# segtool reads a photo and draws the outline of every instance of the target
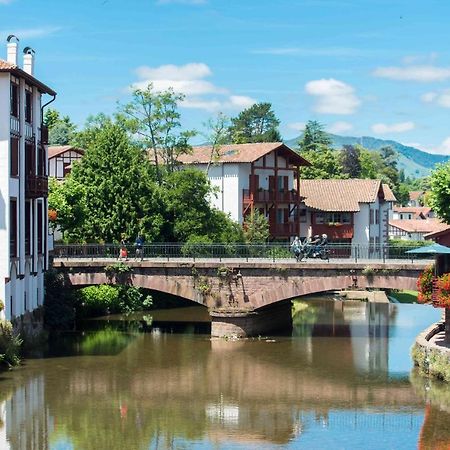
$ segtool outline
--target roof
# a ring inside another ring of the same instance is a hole
[[[437,231],[432,232],[425,235],[425,239],[434,239],[436,238],[450,233],[450,226],[449,224],[445,224],[446,226],[441,229]]]
[[[48,149],[48,158],[50,159],[60,155],[68,151],[73,151],[82,155],[85,153],[84,149],[79,148],[69,145],[65,145],[63,146],[49,146]]]
[[[424,193],[424,191],[410,191],[409,194],[409,199],[412,200],[418,200]]]
[[[254,162],[275,150],[278,150],[290,159],[291,165],[308,166],[311,164],[303,158],[297,153],[281,142],[274,142],[272,143],[258,143],[236,144],[229,144],[220,146],[220,154],[219,158],[214,159],[214,162],[225,163],[249,163]],[[210,163],[212,147],[210,146],[193,147],[191,154],[180,155],[178,159],[182,164],[206,164]]]
[[[421,215],[425,217],[433,210],[429,207],[403,207],[395,206],[393,209],[394,212],[401,213],[410,213],[415,215],[415,218],[419,218]]]
[[[432,218],[425,220],[406,220],[402,219],[392,220],[389,221],[389,225],[407,232],[410,233],[425,233],[423,234],[434,233],[445,229],[449,226],[444,223],[439,219]]]
[[[389,187],[381,183],[381,180],[365,179],[315,179],[311,180],[300,180],[300,188],[299,192],[300,196],[304,198],[305,205],[314,209],[324,211],[349,212],[356,212],[360,211],[360,203],[373,203],[380,194],[385,201],[395,201],[395,197]]]
[[[56,95],[56,92],[33,76],[29,74],[16,65],[1,59],[0,60],[0,72],[9,72],[19,77],[24,78],[32,84],[39,88],[40,91],[51,95]]]

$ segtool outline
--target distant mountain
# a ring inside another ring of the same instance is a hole
[[[384,146],[390,146],[399,153],[398,168],[404,170],[406,176],[415,177],[422,177],[427,176],[437,163],[445,162],[450,160],[450,156],[432,154],[413,147],[404,145],[398,142],[390,140],[385,140],[366,136],[360,137],[342,136],[330,134],[334,148],[342,148],[343,145],[350,145],[359,144],[370,150],[377,150]],[[287,141],[286,144],[295,148],[301,136]]]

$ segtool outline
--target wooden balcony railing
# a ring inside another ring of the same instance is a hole
[[[39,175],[26,175],[25,191],[25,195],[27,198],[31,198],[48,197],[48,177]]]
[[[271,236],[274,237],[289,237],[294,235],[298,235],[299,231],[299,224],[294,222],[286,222],[288,223],[278,224],[269,224],[269,231]]]
[[[270,203],[274,202],[281,203],[296,203],[299,198],[297,190],[283,191],[260,190],[252,191],[248,189],[243,189],[243,197],[244,203],[248,203],[253,198],[254,203]]]
[[[318,235],[327,234],[329,239],[352,239],[354,232],[354,228],[352,224],[335,223],[336,224],[316,224],[312,225],[312,235]]]

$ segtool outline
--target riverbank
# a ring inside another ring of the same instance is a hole
[[[450,383],[450,341],[445,339],[445,332],[444,334],[445,323],[441,321],[432,325],[417,336],[416,341],[411,351],[412,357],[415,363],[422,373],[439,378]]]

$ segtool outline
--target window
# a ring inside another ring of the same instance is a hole
[[[37,238],[38,254],[42,254],[43,252],[43,206],[42,202],[38,202],[37,205]]]
[[[10,107],[10,111],[11,115],[17,118],[19,117],[19,85],[14,82],[11,83],[10,94],[10,101],[11,103]]]
[[[300,209],[299,212],[299,222],[304,223],[307,221],[307,213],[306,209]]]
[[[25,96],[25,118],[26,122],[30,124],[32,123],[33,115],[33,110],[32,105],[33,99],[32,88],[27,85],[26,87]]]
[[[35,175],[35,151],[34,144],[29,143],[25,143],[25,174],[28,175]]]
[[[284,222],[284,209],[280,208],[278,209],[277,210],[277,224],[283,224]]]
[[[17,199],[10,199],[10,257],[17,257]]]
[[[351,213],[331,212],[333,213],[316,213],[315,218],[315,223],[318,224],[339,223],[342,224],[351,224]]]
[[[19,139],[15,138],[11,138],[10,143],[10,176],[15,177],[19,176]]]
[[[31,254],[31,227],[30,229],[31,223],[31,205],[30,201],[26,201],[25,204],[25,255],[28,255],[27,256]]]
[[[372,209],[370,209],[370,214],[369,212],[370,217],[369,220],[370,218],[370,223],[371,225],[374,224],[374,210]]]
[[[375,224],[379,224],[379,210],[375,210]]]

